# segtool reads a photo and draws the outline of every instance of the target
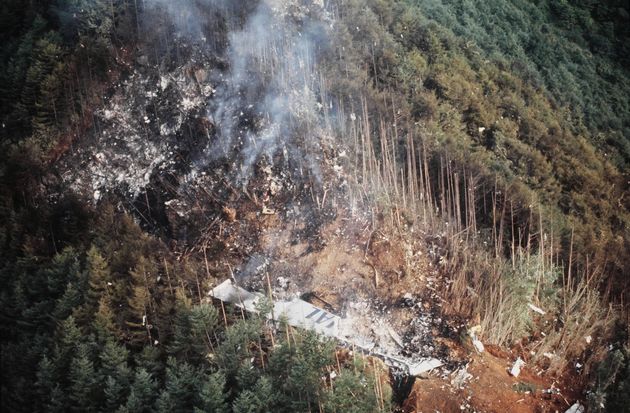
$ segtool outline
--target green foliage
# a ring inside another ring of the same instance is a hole
[[[134,1],[60,0],[51,2],[7,0],[0,5],[0,114],[3,160],[0,164],[0,301],[2,312],[2,409],[8,411],[100,411],[293,412],[298,411],[359,412],[388,410],[374,394],[374,379],[364,365],[339,367],[333,360],[334,343],[281,326],[272,346],[271,331],[261,316],[240,320],[230,317],[224,330],[216,308],[186,295],[193,283],[188,271],[173,271],[177,294],[159,280],[166,266],[181,269],[162,242],[145,234],[132,217],[105,203],[92,209],[70,194],[51,202],[48,171],[60,134],[84,132],[82,124],[93,112],[99,77],[112,67],[122,46],[137,45]],[[335,42],[322,53],[322,70],[330,76],[330,99],[354,109],[364,102],[373,117],[395,125],[400,136],[412,134],[431,162],[431,176],[439,175],[442,159],[480,180],[478,212],[496,184],[506,188],[505,203],[516,208],[515,229],[536,238],[529,227],[538,217],[528,205],[535,200],[566,242],[575,228],[574,248],[608,273],[627,274],[630,219],[625,169],[630,161],[628,82],[628,14],[622,2],[550,1],[352,0],[333,3],[338,21],[331,29]],[[550,312],[558,312],[557,270],[539,267],[537,256],[508,265],[499,277],[477,278],[490,299],[497,291],[504,301],[487,299],[489,319],[505,310],[510,317],[493,320],[496,326],[508,326],[495,341],[508,342],[527,332],[533,320],[527,304],[534,300]],[[627,405],[629,367],[627,351],[613,351],[600,366],[591,399],[595,412],[602,404],[611,411],[622,411]],[[595,324],[578,318],[595,299],[570,306],[565,322]],[[332,383],[321,379],[334,369],[339,375]],[[486,231],[496,223],[479,214]]]
[[[232,404],[232,410],[236,412],[253,413],[262,413],[263,409],[262,403],[258,399],[254,391],[249,390],[245,390],[239,394]]]
[[[623,349],[615,349],[606,354],[605,359],[598,366],[595,372],[595,377],[594,384],[588,395],[589,411],[596,412],[621,412],[626,411],[630,405],[630,352],[628,348]]]
[[[559,103],[573,108],[575,117],[582,119],[594,131],[600,131],[609,136],[617,150],[622,149],[624,145],[620,126],[630,121],[630,107],[624,98],[629,92],[627,78],[627,45],[630,38],[627,14],[625,18],[617,14],[622,3],[613,6],[610,1],[595,5],[578,2],[559,1],[515,2],[497,0],[489,2],[406,0],[415,10],[416,14],[424,16],[427,20],[438,24],[441,30],[447,30],[477,46],[494,59],[510,62],[512,69],[520,76],[536,85],[544,85]],[[630,160],[628,152],[620,152],[618,161],[626,163]],[[616,120],[619,115],[623,120]]]
[[[70,365],[69,375],[70,383],[69,390],[70,406],[71,410],[79,412],[90,412],[96,410],[97,398],[95,397],[96,389],[96,372],[93,363],[91,359],[86,344],[79,345],[76,353]]]
[[[269,359],[269,369],[274,379],[274,388],[281,390],[283,404],[291,406],[298,411],[306,410],[316,402],[320,396],[317,391],[323,369],[333,363],[332,356],[332,343],[323,343],[319,341],[317,336],[310,332],[306,332],[293,342],[284,337]]]
[[[204,303],[197,305],[192,305],[190,298],[186,297],[181,289],[177,293],[176,312],[174,318],[173,333],[170,346],[168,348],[169,353],[173,355],[178,356],[190,361],[199,362],[204,359],[208,352],[212,350],[212,337],[218,324],[219,318],[218,310],[212,306]]]
[[[225,337],[217,348],[216,357],[216,362],[219,367],[225,374],[228,382],[232,383],[236,378],[242,366],[250,367],[250,361],[254,354],[252,345],[257,342],[260,336],[261,326],[257,319],[248,319],[230,326],[225,333]]]
[[[365,374],[359,369],[357,373],[349,369],[343,372],[336,380],[334,388],[328,392],[324,410],[328,412],[340,411],[352,413],[369,412],[380,412],[379,404],[376,396],[373,390],[373,378]]]
[[[618,63],[628,55],[616,52],[609,56],[591,48],[588,31],[573,27],[574,33],[561,27],[548,9],[549,2],[529,3],[498,0],[487,2],[400,0],[385,10],[375,2],[363,14],[373,13],[386,30],[370,29],[383,45],[395,42],[390,48],[394,53],[388,63],[397,70],[379,70],[387,76],[368,72],[372,79],[355,76],[356,81],[344,83],[338,94],[340,101],[367,100],[369,114],[377,118],[391,109],[378,106],[386,91],[398,114],[396,135],[413,134],[434,165],[441,159],[451,159],[458,173],[471,173],[478,179],[481,188],[493,188],[497,182],[508,190],[508,199],[521,210],[535,202],[545,206],[541,212],[548,225],[556,227],[563,238],[562,257],[567,263],[571,231],[575,231],[574,250],[592,254],[590,263],[604,267],[618,294],[629,286],[624,267],[628,261],[630,206],[625,200],[628,185],[623,173],[629,159],[624,149],[629,145],[623,131],[630,118],[628,70]],[[598,31],[619,51],[626,48],[629,24],[615,16],[617,8],[566,3],[571,15]],[[356,28],[354,11],[345,11],[337,30],[335,41],[339,55],[352,48],[356,40],[342,36],[343,30]],[[514,224],[522,233],[527,233],[530,216],[524,213]],[[479,214],[484,207],[479,201],[476,215],[488,226],[487,214]],[[434,166],[429,174],[437,183],[438,170]],[[606,27],[611,20],[617,31],[613,35]],[[342,69],[333,66],[329,73],[332,78]],[[478,201],[493,195],[476,193]],[[609,77],[600,72],[602,67],[608,68]],[[345,6],[351,9],[356,6],[349,1]]]
[[[144,368],[139,368],[136,372],[134,380],[125,406],[120,410],[122,411],[132,413],[150,413],[154,411],[153,406],[157,388],[157,385],[151,375]]]
[[[207,412],[224,413],[228,413],[227,400],[227,393],[225,392],[226,384],[225,376],[221,372],[217,372],[210,375],[201,385],[201,390],[199,394],[200,401],[198,406],[195,409],[195,413]]]

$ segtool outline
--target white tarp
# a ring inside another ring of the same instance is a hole
[[[311,330],[328,337],[337,339],[345,343],[359,348],[384,360],[386,364],[398,368],[403,368],[411,375],[415,376],[434,369],[444,364],[440,360],[433,358],[426,358],[418,360],[410,360],[376,351],[372,351],[375,345],[364,338],[352,333],[351,320],[344,319],[315,306],[305,301],[296,298],[290,301],[279,300],[274,302],[273,309],[269,317],[276,321],[284,318],[290,326]],[[236,285],[231,280],[227,280],[211,290],[209,295],[222,301],[233,304],[249,312],[258,312],[257,303],[264,296],[260,293],[250,292]]]

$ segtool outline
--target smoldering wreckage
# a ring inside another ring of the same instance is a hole
[[[312,330],[358,352],[381,358],[395,375],[425,377],[430,374],[448,379],[456,389],[475,379],[467,370],[469,358],[448,345],[459,337],[467,334],[476,352],[484,351],[478,327],[442,314],[439,291],[446,281],[438,276],[444,253],[439,235],[409,232],[395,236],[380,228],[382,219],[354,193],[353,155],[355,148],[339,136],[361,118],[327,95],[327,83],[318,67],[317,57],[328,41],[325,35],[335,22],[320,1],[263,0],[243,25],[234,24],[224,44],[207,36],[213,31],[194,19],[195,9],[173,7],[164,1],[145,2],[149,12],[170,13],[174,33],[167,51],[160,40],[148,39],[139,48],[136,60],[128,63],[130,73],[121,79],[104,99],[105,105],[95,113],[94,133],[61,161],[64,181],[95,204],[107,197],[134,215],[146,229],[168,240],[178,254],[203,254],[208,272],[225,281],[203,286],[206,299],[217,299],[255,313],[259,299],[270,296],[273,301],[270,322],[286,319],[289,325]],[[210,1],[224,13],[229,13],[229,2]]]

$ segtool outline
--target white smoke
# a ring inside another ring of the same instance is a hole
[[[276,154],[283,153],[285,160],[299,165],[318,179],[320,172],[313,153],[319,152],[318,131],[323,106],[319,91],[320,74],[317,69],[317,55],[328,43],[326,31],[328,17],[320,2],[287,0],[260,0],[251,13],[242,20],[233,0],[175,1],[151,0],[168,12],[181,35],[197,39],[202,36],[204,24],[197,16],[208,15],[209,8],[214,8],[226,20],[226,27],[230,28],[226,53],[229,68],[227,72],[215,71],[213,79],[217,84],[215,93],[208,106],[208,117],[216,127],[217,139],[209,143],[197,159],[192,174],[219,158],[239,158],[239,170],[234,172],[233,180],[246,185],[252,173],[252,166],[264,156],[270,163]]]

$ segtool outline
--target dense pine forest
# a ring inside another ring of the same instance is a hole
[[[436,318],[449,320],[452,366],[457,352],[474,353],[466,332],[474,325],[486,345],[527,359],[528,366],[574,386],[572,393],[591,411],[628,412],[630,388],[630,67],[630,5],[627,0],[436,0],[4,0],[0,6],[0,274],[2,411],[151,412],[365,412],[412,411],[406,380],[388,371],[380,360],[303,329],[269,321],[270,302],[261,302],[258,314],[210,298],[210,289],[224,279],[246,280],[272,296],[271,279],[297,274],[282,246],[281,229],[290,233],[286,246],[309,244],[293,256],[323,262],[329,249],[344,249],[327,238],[358,226],[355,253],[368,275],[331,299],[320,290],[320,304],[337,310],[363,287],[381,309],[393,305],[396,285],[409,294],[427,291],[415,276],[435,279],[440,299],[421,300]],[[345,262],[329,266],[340,274],[354,265]]]

